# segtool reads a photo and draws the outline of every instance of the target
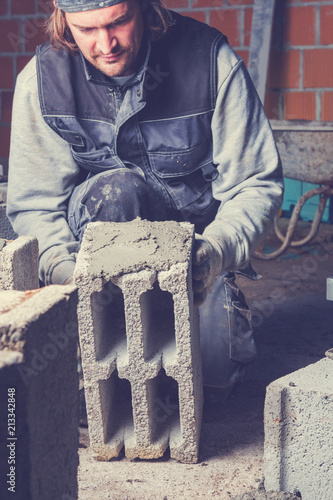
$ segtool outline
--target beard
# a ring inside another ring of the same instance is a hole
[[[136,50],[133,46],[121,47],[118,45],[111,53],[106,55],[101,53],[93,55],[90,62],[100,71],[109,77],[125,76],[135,72],[135,70],[137,67],[137,58],[139,50]],[[105,57],[109,56],[115,59],[110,61],[103,59],[103,55]]]

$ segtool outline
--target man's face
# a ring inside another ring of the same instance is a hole
[[[134,73],[137,68],[139,50],[141,45],[144,28],[141,3],[139,0],[127,0],[115,5],[101,9],[79,12],[69,13],[65,13],[67,22],[75,41],[85,58],[99,70],[110,77],[122,76],[126,76]]]

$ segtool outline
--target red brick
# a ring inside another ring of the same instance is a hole
[[[267,115],[269,119],[279,119],[279,100],[280,92],[272,91],[267,91],[265,97],[265,103],[264,107]]]
[[[11,0],[11,13],[15,15],[30,14],[35,14],[35,1],[33,0]]]
[[[187,0],[167,0],[166,3],[167,7],[171,9],[184,8],[190,7],[189,6],[189,1]]]
[[[253,9],[250,8],[245,10],[244,21],[244,42],[245,46],[250,46],[251,38],[251,33],[253,14]]]
[[[182,12],[182,14],[188,17],[190,17],[197,20],[205,23],[206,19],[206,17],[205,12],[201,11],[184,11],[186,12]]]
[[[313,49],[313,50],[304,50],[303,75],[303,82],[304,88],[333,87],[333,51],[330,49]]]
[[[193,0],[192,6],[195,8],[199,7],[203,8],[218,7],[222,7],[223,3],[223,0]]]
[[[248,65],[249,55],[249,51],[247,50],[238,50],[236,51],[238,55],[242,58],[245,63],[246,67]]]
[[[31,60],[32,56],[17,56],[17,75],[21,72],[28,63]]]
[[[289,51],[271,51],[270,56],[268,72],[267,85],[270,88],[298,88],[300,81],[300,54],[298,50],[293,50]]]
[[[0,16],[3,16],[7,14],[8,12],[8,5],[7,1],[3,0],[0,3]]]
[[[11,91],[2,91],[1,94],[1,108],[2,112],[1,115],[1,119],[2,123],[11,123],[12,107],[14,93]]]
[[[1,158],[5,158],[9,156],[10,135],[10,127],[8,126],[0,126],[0,156]]]
[[[25,52],[34,52],[37,46],[45,42],[46,40],[45,34],[43,29],[45,25],[45,18],[32,18],[25,21],[24,26],[24,30]]]
[[[322,6],[321,9],[321,29],[320,40],[321,44],[325,45],[326,44],[333,44],[333,6]]]
[[[38,11],[39,13],[50,14],[53,10],[53,2],[50,0],[39,0],[38,3]]]
[[[298,7],[294,6],[286,9],[284,17],[283,30],[283,42],[293,45],[312,45],[316,43],[315,34],[315,6],[306,6]]]
[[[15,20],[0,20],[0,42],[1,52],[18,52],[21,47],[19,28],[19,21]]]
[[[301,119],[308,120],[315,120],[316,116],[316,96],[315,92],[286,92],[284,95],[284,119],[291,120]]]
[[[321,113],[321,120],[328,121],[333,121],[333,92],[325,92],[322,94]]]
[[[210,25],[218,29],[228,37],[229,44],[232,46],[239,46],[240,42],[239,27],[239,12],[236,8],[235,10],[214,10],[210,12]]]
[[[11,57],[0,57],[0,88],[5,89],[10,89],[14,87],[14,77],[13,62],[13,58]]]
[[[228,5],[249,5],[254,4],[254,0],[228,0]]]

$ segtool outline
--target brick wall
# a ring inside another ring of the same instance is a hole
[[[333,0],[276,0],[276,8],[265,107],[270,118],[283,119],[333,120]],[[49,9],[50,0],[0,0],[0,161],[6,168],[9,147],[11,108],[14,84],[16,76],[33,54],[36,46],[44,40],[41,27]],[[227,35],[230,43],[246,62],[248,61],[251,28],[254,0],[167,0],[168,7],[216,27]]]
[[[270,59],[265,107],[269,118],[278,119],[333,120],[333,0],[276,0]],[[168,0],[168,5],[180,12],[208,23],[224,32],[228,36],[229,42],[239,55],[247,62],[248,60],[252,19],[254,0]]]
[[[16,76],[24,67],[34,54],[36,46],[43,42],[43,24],[48,16],[50,0],[0,0],[0,164],[4,165],[5,174],[7,169],[10,133],[11,110],[12,106],[13,92]]]

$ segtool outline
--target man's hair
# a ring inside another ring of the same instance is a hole
[[[45,28],[46,34],[52,46],[56,49],[65,49],[71,53],[76,52],[78,48],[66,21],[65,12],[54,6],[54,11],[46,22]],[[155,41],[160,39],[174,23],[170,12],[166,7],[163,0],[146,0],[147,4],[146,10],[143,13],[144,20],[146,29],[152,41]],[[136,0],[141,3],[142,0]]]

